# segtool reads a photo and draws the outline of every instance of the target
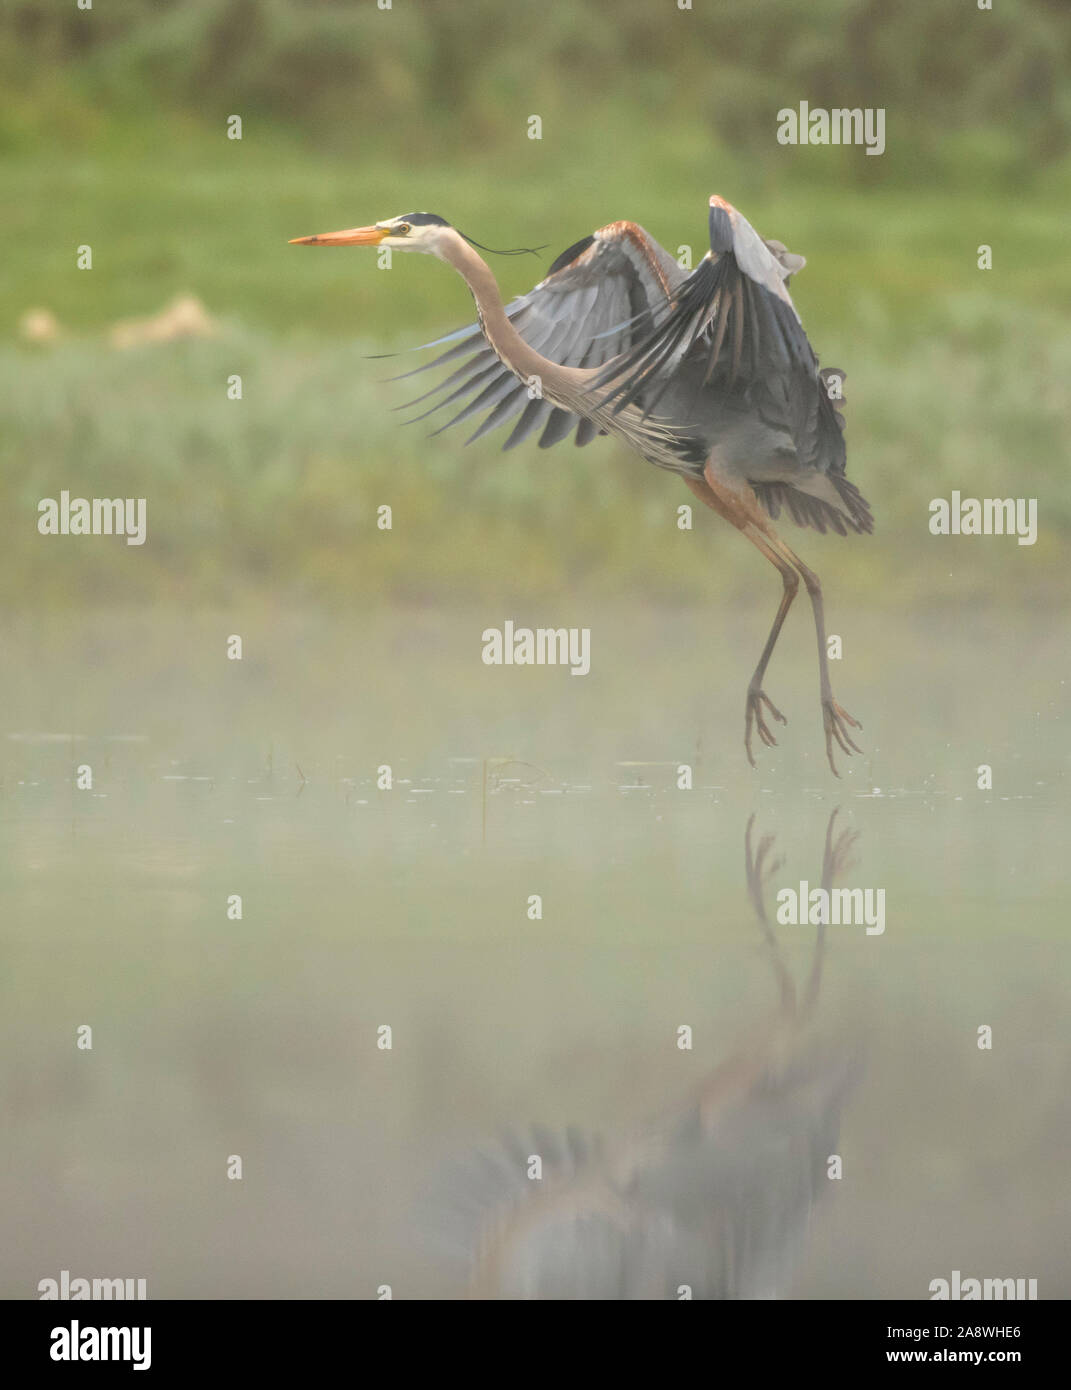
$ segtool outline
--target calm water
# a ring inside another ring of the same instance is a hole
[[[984,613],[910,621],[838,614],[846,658],[833,666],[839,699],[864,722],[863,747],[838,784],[825,768],[807,623],[791,624],[767,687],[791,721],[753,774],[741,750],[743,690],[770,615],[635,612],[623,607],[566,615],[394,611],[338,621],[319,614],[108,615],[8,625],[0,765],[3,1143],[0,1295],[31,1298],[45,1276],[147,1277],[150,1297],[307,1296],[462,1296],[475,1267],[480,1292],[672,1296],[686,1282],[699,1294],[925,1298],[931,1278],[1036,1277],[1041,1298],[1067,1297],[1071,1070],[1067,888],[1068,659],[1048,627]],[[821,881],[828,817],[838,807],[836,830],[851,833],[837,882],[885,891],[885,934],[829,925],[816,979],[817,927],[776,924],[776,892]],[[480,632],[505,618],[592,627],[592,673],[482,666]],[[753,854],[767,836],[764,935],[744,854],[751,818]],[[243,661],[224,658],[231,632],[243,634]],[[531,1154],[545,1159],[542,1184],[525,1176]],[[978,765],[993,767],[993,790],[978,790]],[[693,789],[676,788],[678,765],[692,766]],[[229,894],[242,895],[242,920],[227,919]],[[78,766],[92,767],[92,789],[74,786]],[[75,1047],[83,1024],[93,1026],[92,1051]],[[828,1155],[841,1155],[843,1177],[827,1178]]]

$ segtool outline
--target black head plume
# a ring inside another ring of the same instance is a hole
[[[461,231],[455,228],[464,239],[476,248],[491,254],[510,256],[525,254],[536,254],[546,247],[542,246],[537,248],[520,248],[501,250],[482,245]],[[399,220],[415,226],[425,225],[452,226],[445,219],[435,214],[421,212],[406,215]]]
[[[539,251],[546,249],[546,245],[535,248],[496,249],[487,247],[479,243],[456,228],[467,242],[478,249],[495,255],[512,256],[527,254],[538,255]]]

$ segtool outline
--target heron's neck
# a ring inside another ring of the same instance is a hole
[[[577,376],[579,387],[581,374],[556,364],[536,351],[519,335],[507,316],[493,272],[474,249],[459,235],[455,234],[446,241],[442,249],[443,256],[464,278],[474,298],[484,335],[499,358],[522,380],[527,381],[534,376],[546,384],[557,383],[562,384],[567,377]]]

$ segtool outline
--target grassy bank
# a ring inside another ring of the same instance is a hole
[[[421,207],[440,211],[488,244],[549,243],[542,255],[495,262],[506,295],[529,289],[561,247],[603,222],[628,215],[673,249],[704,250],[704,198],[716,188],[741,205],[759,228],[809,257],[793,292],[822,360],[847,370],[849,471],[873,503],[879,532],[867,540],[797,536],[803,553],[836,584],[872,602],[911,606],[1005,598],[1040,602],[1064,591],[1071,512],[1065,442],[1071,429],[1071,263],[1064,253],[1067,169],[1037,171],[1025,191],[873,173],[861,151],[817,150],[787,166],[747,160],[700,121],[668,132],[619,98],[571,128],[568,141],[497,137],[469,157],[457,142],[448,161],[386,127],[348,156],[274,124],[248,124],[242,142],[226,141],[221,124],[176,111],[134,123],[111,111],[61,145],[34,131],[8,158],[9,216],[0,265],[1,460],[4,480],[3,589],[20,603],[174,599],[207,604],[254,592],[344,607],[356,601],[624,591],[675,602],[777,586],[761,561],[710,517],[685,534],[675,527],[684,489],[609,443],[500,454],[493,438],[464,450],[464,427],[431,440],[390,410],[416,392],[380,384],[393,368],[366,355],[411,346],[470,319],[472,302],[455,275],[426,257],[397,257],[389,273],[360,251],[311,251],[287,246],[287,238]],[[148,544],[39,537],[36,502],[65,488],[75,495],[147,498]],[[928,534],[928,502],[957,488],[965,495],[1038,497],[1040,540],[1031,548],[1007,538],[935,539]],[[109,334],[117,320],[156,313],[176,294],[198,294],[219,327],[215,337],[116,349]],[[47,308],[60,325],[53,341],[33,344],[19,338],[20,317]],[[393,506],[393,531],[376,530],[375,507]],[[993,245],[994,269],[978,270],[976,247]],[[93,246],[93,269],[76,269],[75,248]],[[231,374],[243,377],[243,400],[226,399]]]
[[[210,604],[256,590],[337,606],[389,598],[466,599],[490,594],[551,595],[568,590],[642,593],[657,600],[704,602],[711,594],[777,587],[762,561],[716,519],[697,512],[692,532],[678,530],[676,508],[691,499],[680,484],[607,441],[543,451],[528,445],[503,455],[492,438],[464,448],[465,426],[428,440],[428,422],[407,426],[391,408],[414,394],[404,383],[381,385],[390,364],[367,360],[377,342],[258,332],[228,320],[217,338],[116,350],[97,332],[55,346],[0,349],[0,369],[18,388],[0,401],[0,460],[7,488],[3,563],[21,603],[167,599]],[[876,316],[868,324],[866,354],[837,358],[849,371],[850,468],[874,506],[879,531],[869,539],[796,535],[801,549],[834,583],[874,602],[908,606],[1000,597],[1040,599],[1065,583],[1071,492],[1062,445],[1068,429],[1071,348],[1050,311],[1009,310],[976,295],[946,302],[947,332],[903,334]],[[958,488],[978,496],[1038,496],[1039,540],[1030,548],[1005,538],[934,538],[928,532],[929,500]],[[146,497],[149,541],[138,548],[115,538],[43,537],[36,532],[37,502],[66,488],[74,495]],[[390,532],[378,530],[376,509],[387,503],[394,513]],[[243,399],[228,400],[227,379],[242,376]]]

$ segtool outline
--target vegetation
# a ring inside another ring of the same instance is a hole
[[[393,366],[365,356],[411,346],[469,319],[472,307],[460,281],[424,257],[398,257],[387,275],[368,253],[299,251],[288,238],[421,207],[440,212],[491,245],[548,242],[541,256],[495,263],[507,295],[529,288],[558,249],[620,215],[640,221],[669,248],[704,249],[704,197],[717,189],[809,261],[793,292],[823,361],[847,369],[850,469],[873,503],[880,531],[870,540],[805,539],[805,552],[876,603],[1045,593],[1062,585],[1071,515],[1065,443],[1071,424],[1071,263],[1066,255],[1066,208],[1071,185],[1071,19],[1064,4],[1005,1],[992,13],[938,0],[925,7],[889,6],[877,0],[734,0],[681,13],[672,0],[513,7],[489,0],[394,5],[258,0],[113,0],[88,12],[10,0],[0,25],[0,72],[9,95],[0,123],[9,207],[0,270],[3,394],[0,398],[0,460],[10,498],[3,559],[22,595],[45,601],[175,598],[200,605],[256,590],[344,605],[372,598],[550,593],[579,587],[705,601],[715,585],[749,590],[769,577],[722,528],[700,517],[690,536],[674,524],[684,489],[607,443],[498,453],[493,439],[463,450],[463,427],[426,442],[426,425],[405,429],[390,408],[416,393],[379,384]],[[36,502],[65,488],[77,495],[147,497],[149,544],[63,543],[36,535]],[[1037,496],[1041,537],[1032,549],[1009,540],[936,542],[927,532],[928,501],[956,489],[978,496]],[[778,146],[775,112],[805,99],[812,104],[886,107],[887,152]],[[219,326],[214,337],[113,348],[111,326],[194,292]],[[60,327],[29,342],[18,324],[29,309],[48,309]],[[375,507],[394,507],[394,531],[376,531]],[[243,140],[226,139],[227,116],[242,115]],[[75,249],[93,246],[93,270],[77,270]],[[994,269],[977,269],[979,244],[993,245]],[[529,114],[542,115],[543,140],[527,139]],[[226,397],[230,375],[243,376],[243,400]]]

